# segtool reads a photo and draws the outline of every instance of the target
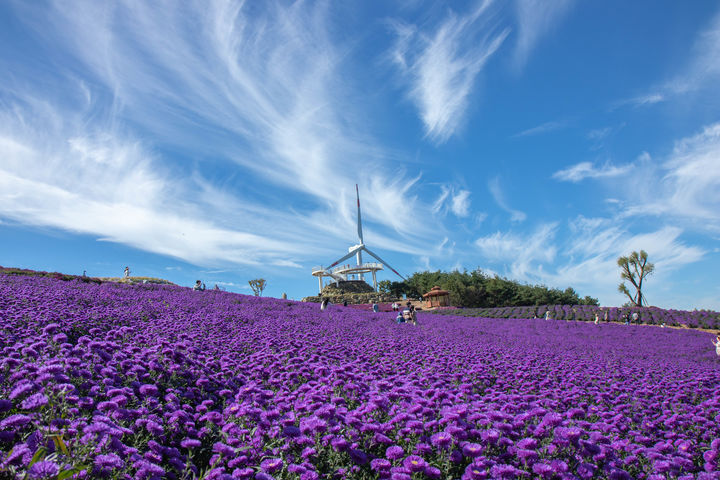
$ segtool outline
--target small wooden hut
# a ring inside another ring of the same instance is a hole
[[[443,290],[438,286],[434,286],[431,290],[423,295],[423,297],[426,301],[426,308],[450,306],[449,295],[449,291]]]

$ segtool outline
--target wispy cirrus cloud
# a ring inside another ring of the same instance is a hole
[[[664,216],[669,214],[677,220],[686,221],[720,232],[720,122],[705,127],[700,133],[678,140],[667,160],[643,174],[645,181],[652,184],[649,189],[644,189],[640,198],[626,198],[627,206],[624,214],[629,216],[642,215]]]
[[[470,210],[470,198],[471,192],[464,189],[457,189],[443,184],[441,193],[432,205],[432,211],[436,213],[442,213],[450,211],[458,217],[468,217]]]
[[[561,289],[571,285],[582,295],[590,294],[599,298],[602,305],[618,305],[626,300],[616,291],[620,280],[616,258],[635,250],[645,249],[658,269],[646,288],[651,303],[662,304],[662,299],[654,285],[664,285],[665,290],[672,289],[673,272],[685,266],[702,260],[707,253],[704,249],[688,244],[682,240],[683,229],[673,226],[664,226],[635,234],[630,230],[629,225],[620,218],[585,217],[580,216],[568,222],[567,232],[561,232],[561,225],[557,222],[539,225],[532,231],[526,232],[500,231],[477,239],[474,244],[490,265],[499,267],[499,273],[524,282],[551,285]]]
[[[518,26],[518,31],[514,59],[515,66],[519,69],[525,65],[532,51],[541,38],[552,30],[567,14],[573,5],[573,0],[516,0],[515,7]]]
[[[580,162],[580,163],[554,173],[552,178],[562,181],[567,181],[576,183],[588,178],[596,179],[603,178],[611,178],[621,176],[627,174],[632,168],[632,164],[617,166],[607,163],[597,166],[591,162]]]
[[[627,99],[621,100],[612,105],[611,109],[616,109],[623,106],[640,107],[648,106],[667,101],[686,95],[705,90],[715,98],[717,90],[716,86],[720,79],[720,9],[711,19],[707,27],[698,33],[694,46],[688,54],[686,61],[669,80],[665,80],[651,88],[649,92]]]
[[[626,106],[639,107],[647,106],[663,102],[667,100],[667,95],[662,93],[649,93],[615,102],[611,107],[611,110]]]
[[[499,177],[495,177],[488,182],[488,187],[497,205],[503,210],[507,212],[511,215],[511,221],[516,222],[523,222],[526,218],[526,214],[522,211],[511,208],[508,203],[503,190],[501,186]]]
[[[355,106],[347,104],[343,45],[330,35],[326,7],[268,2],[261,8],[228,1],[163,4],[126,2],[106,3],[71,1],[42,6],[16,2],[15,13],[43,51],[59,60],[51,78],[40,75],[11,78],[0,87],[0,180],[2,186],[0,214],[24,223],[50,226],[92,235],[200,264],[234,263],[252,265],[298,266],[308,256],[316,255],[328,238],[353,241],[355,183],[360,183],[365,217],[376,248],[421,253],[431,233],[442,226],[411,220],[425,210],[422,200],[408,192],[421,177],[411,178],[385,160],[385,153],[367,138]],[[291,194],[303,202],[302,212],[277,200]],[[216,161],[233,174],[219,181],[212,173]],[[408,220],[418,225],[412,230],[401,228]]]
[[[398,22],[392,23],[398,38],[390,55],[403,80],[409,87],[409,97],[418,109],[427,137],[437,143],[444,143],[457,131],[463,120],[477,76],[487,62],[501,46],[510,32],[509,28],[499,28],[490,9],[492,1],[486,0],[477,4],[468,14],[460,15],[450,11],[439,25],[424,29],[420,27]]]
[[[602,305],[614,305],[626,300],[616,291],[620,280],[616,259],[631,252],[643,249],[647,251],[651,260],[656,266],[656,271],[646,288],[651,304],[662,304],[663,302],[653,285],[664,285],[671,290],[673,283],[673,272],[687,265],[700,261],[707,253],[704,249],[688,244],[682,240],[683,229],[673,226],[662,226],[653,230],[634,234],[621,219],[603,218],[586,218],[581,216],[570,222],[570,230],[569,243],[562,249],[568,259],[557,265],[556,271],[547,272],[546,281],[553,284],[570,285],[583,290],[593,292],[593,296],[599,297]]]
[[[522,137],[538,135],[555,131],[560,130],[567,127],[567,122],[561,121],[549,121],[534,127],[529,128],[513,135],[513,137]]]
[[[556,222],[537,227],[535,231],[524,234],[520,234],[509,232],[499,232],[479,238],[475,241],[475,245],[483,256],[496,262],[501,262],[507,266],[505,274],[517,279],[521,279],[527,281],[533,278],[537,279],[542,272],[542,264],[552,263],[557,254],[557,249],[553,243],[557,226]]]

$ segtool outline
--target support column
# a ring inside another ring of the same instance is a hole
[[[373,286],[374,291],[376,292],[378,291],[376,277],[376,271],[374,270],[372,270],[372,274]]]
[[[322,275],[320,275],[318,276],[319,282],[319,293],[321,293],[323,288]]]

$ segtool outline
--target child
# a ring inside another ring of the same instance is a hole
[[[396,318],[396,323],[399,324],[404,323],[404,319],[402,313],[398,311],[398,314]]]

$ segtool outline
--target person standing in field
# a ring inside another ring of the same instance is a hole
[[[604,322],[607,323],[608,323],[608,310],[605,310],[604,313]]]
[[[129,278],[130,274],[130,271],[129,266],[126,266],[124,270],[124,278]]]
[[[632,320],[634,324],[640,323],[637,321],[639,320],[639,316],[638,312],[633,312],[632,315]]]
[[[595,314],[594,320],[594,324],[596,324],[596,326],[599,322],[599,316],[597,312]]]
[[[320,308],[322,312],[323,311],[327,309],[329,302],[330,301],[326,298],[324,298],[321,303],[321,304]]]
[[[545,315],[545,320],[549,320],[550,318],[550,311],[548,310],[546,310]]]
[[[372,310],[374,313],[378,313],[379,311],[379,307],[377,303],[373,303],[372,306]]]
[[[410,317],[412,325],[417,326],[417,312],[414,306],[412,305],[411,304],[410,311]]]
[[[720,334],[717,334],[715,341],[711,340],[712,344],[716,347],[716,353],[719,358],[720,356]]]

